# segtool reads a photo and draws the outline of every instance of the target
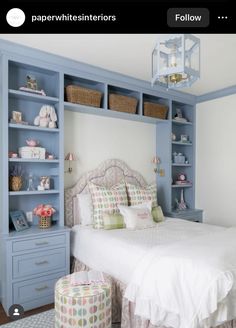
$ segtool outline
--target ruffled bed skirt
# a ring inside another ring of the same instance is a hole
[[[126,288],[126,285],[118,280],[109,275],[105,274],[106,279],[111,283],[112,289],[112,322],[115,323],[121,322],[121,328],[166,328],[162,326],[155,326],[150,323],[149,320],[140,318],[139,316],[134,315],[134,304],[130,302],[125,298],[123,298],[124,293]],[[90,270],[90,268],[75,258],[72,268],[72,272],[85,271]],[[229,321],[217,327],[218,328],[236,328],[236,318],[235,320]]]

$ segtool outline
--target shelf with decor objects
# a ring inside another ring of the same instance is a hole
[[[167,216],[185,219],[192,221],[202,222],[202,210],[195,209],[195,105],[186,104],[181,102],[173,101],[171,108],[171,153],[172,157],[171,174],[171,190],[169,207],[166,212]]]
[[[58,199],[63,199],[63,186],[61,182],[61,175],[63,163],[62,147],[60,145],[61,136],[63,132],[60,128],[60,125],[63,121],[63,108],[59,85],[59,72],[38,66],[10,60],[8,62],[8,162],[9,174],[12,176],[11,172],[20,167],[23,172],[22,179],[23,183],[19,190],[12,190],[12,186],[9,184],[9,196],[16,196],[11,199],[15,200],[17,196],[27,196],[27,202],[29,202],[29,195],[53,194],[57,195]],[[57,224],[63,226],[63,205],[60,205],[58,209],[59,215]],[[26,185],[31,174],[32,186],[30,187]],[[42,184],[43,179],[49,181],[47,188]]]
[[[2,279],[4,284],[2,304],[7,314],[10,305],[20,303],[27,310],[53,302],[54,296],[53,284],[62,276],[69,273],[69,229],[64,226],[64,187],[63,183],[64,157],[62,142],[63,138],[63,95],[60,88],[60,73],[47,67],[42,63],[29,60],[30,63],[23,63],[19,55],[19,61],[6,59],[4,67],[5,71],[3,91],[5,107],[3,127],[6,142],[3,147],[3,165],[8,173],[3,179],[3,186],[5,191],[3,197],[3,219],[2,228],[3,242],[2,247],[4,251],[3,260],[5,264]],[[39,204],[45,204],[46,208],[43,219],[37,216],[34,210]],[[33,287],[26,290],[23,286],[26,278]],[[41,286],[47,284],[47,293],[41,293]],[[43,264],[39,269],[36,263],[38,257]],[[57,265],[53,265],[53,258],[57,259]],[[27,272],[23,271],[23,266],[28,266]],[[60,245],[55,241],[61,240]],[[35,292],[31,293],[32,288]]]

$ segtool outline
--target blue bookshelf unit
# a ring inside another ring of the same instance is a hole
[[[53,302],[54,298],[54,285],[57,279],[69,273],[69,236],[70,230],[64,226],[64,173],[63,124],[64,110],[63,106],[64,96],[60,87],[60,72],[49,68],[39,61],[32,58],[25,59],[13,53],[9,55],[2,55],[1,60],[2,82],[1,93],[2,97],[1,110],[1,127],[2,131],[1,148],[2,157],[1,166],[1,184],[3,192],[1,196],[1,280],[1,300],[6,313],[12,304],[21,304],[27,310]],[[57,211],[52,217],[52,227],[45,229],[40,228],[38,224],[38,217],[33,216],[28,229],[16,231],[10,217],[11,211],[22,211],[25,216],[30,214],[38,204],[50,204]],[[26,139],[34,139],[38,141],[40,146],[46,149],[46,154],[53,154],[53,159],[20,158],[19,148],[27,146]],[[34,125],[34,120],[43,105],[54,106],[57,117],[57,128],[39,127]],[[31,75],[36,78],[39,88],[45,90],[46,96],[18,90],[21,87],[26,85],[26,75]],[[18,167],[22,172],[22,186],[17,190],[13,190],[9,178],[12,169]],[[50,190],[38,190],[37,187],[40,183],[40,177],[50,177]],[[26,124],[12,122],[13,111],[22,112],[22,119]],[[29,175],[32,175],[34,190],[28,190]],[[18,154],[16,158],[10,157],[12,153]]]
[[[1,132],[0,136],[1,164],[0,180],[2,189],[0,200],[1,216],[0,226],[1,240],[1,301],[6,312],[13,303],[20,303],[27,310],[53,302],[54,290],[54,282],[61,277],[69,273],[69,239],[70,229],[64,226],[64,110],[148,123],[156,126],[156,154],[161,160],[161,165],[165,173],[163,177],[157,175],[158,201],[166,215],[194,221],[202,221],[202,210],[195,209],[195,97],[178,91],[167,90],[159,86],[151,87],[150,83],[37,50],[0,40],[1,58],[1,86],[0,90]],[[38,226],[38,218],[34,217],[29,229],[21,231],[15,231],[11,223],[10,215],[11,211],[19,210],[26,214],[32,211],[37,204],[50,204],[56,209],[51,228],[41,230]],[[72,84],[102,92],[101,108],[89,106],[68,102],[64,92],[65,87]],[[47,153],[53,154],[53,159],[47,159],[9,158],[9,152],[19,153],[19,148],[27,145],[25,141],[32,138],[39,141],[41,147],[45,148]],[[133,114],[110,110],[109,105],[109,97],[110,93],[133,97],[137,99],[137,112]],[[34,125],[34,120],[43,105],[49,105],[54,106],[58,119],[56,128],[39,127]],[[144,115],[144,105],[147,101],[164,105],[168,107],[168,113],[165,120]],[[23,184],[20,190],[15,191],[10,190],[9,175],[13,166],[20,166],[23,171]],[[27,191],[27,183],[29,175],[33,175],[35,187],[39,184],[39,177],[44,176],[49,176],[52,182],[49,190],[40,191]],[[18,90],[26,84],[26,75],[32,75],[36,78],[39,89],[45,90],[46,96]],[[176,211],[176,199],[180,200],[181,190],[184,190],[184,196],[188,208],[184,211]],[[23,121],[27,121],[28,125],[11,123],[12,111],[21,111]],[[173,162],[173,152],[184,154],[188,161],[180,164]],[[174,183],[179,173],[184,173],[189,183],[179,186]],[[187,122],[178,122],[174,120],[177,108],[181,108],[183,116],[187,118]],[[189,143],[180,142],[181,135],[188,135]],[[172,141],[172,133],[176,134],[176,140]],[[36,263],[44,263],[42,266]]]

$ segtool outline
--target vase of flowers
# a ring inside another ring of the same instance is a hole
[[[40,204],[33,210],[33,214],[39,217],[39,227],[43,229],[46,228],[50,228],[52,223],[52,215],[57,211],[51,206],[53,205],[46,204],[48,205]]]

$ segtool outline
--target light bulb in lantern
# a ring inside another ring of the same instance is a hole
[[[171,51],[170,60],[170,67],[176,67],[177,65],[177,49],[175,45]]]

